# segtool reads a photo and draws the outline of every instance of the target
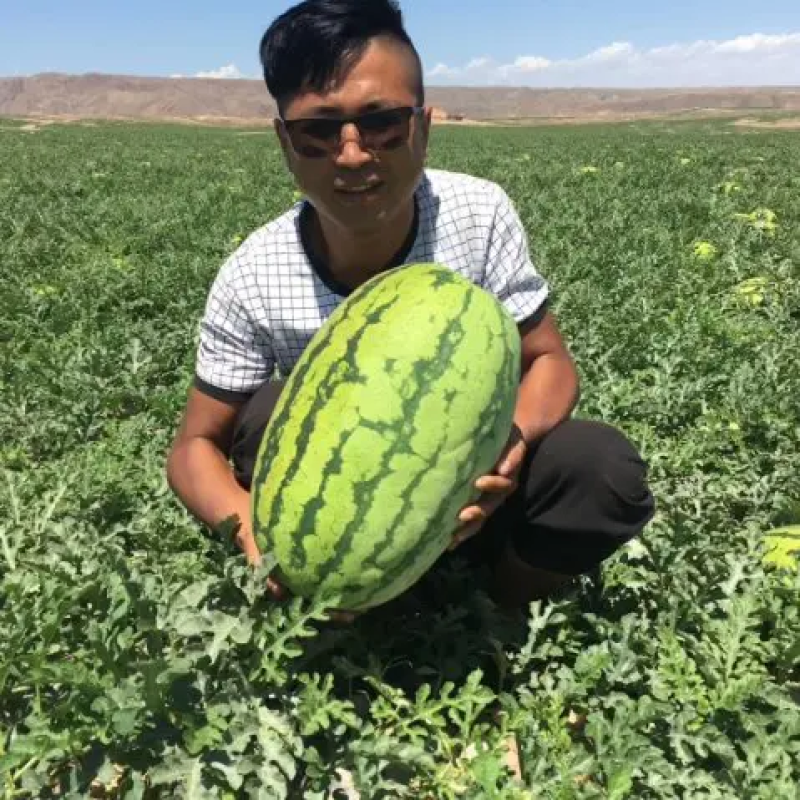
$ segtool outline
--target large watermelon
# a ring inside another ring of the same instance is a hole
[[[296,595],[339,596],[338,608],[361,610],[386,602],[409,588],[430,568],[450,543],[460,509],[478,495],[473,486],[477,477],[493,469],[510,433],[520,377],[520,337],[514,320],[494,296],[444,266],[417,263],[387,271],[360,286],[335,311],[310,342],[287,381],[261,443],[255,464],[252,497],[254,535],[261,550],[277,557],[276,577]]]

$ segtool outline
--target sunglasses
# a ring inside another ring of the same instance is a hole
[[[351,117],[328,118],[324,117],[290,120],[280,119],[289,137],[293,148],[298,154],[310,158],[320,158],[337,152],[341,144],[341,132],[344,125],[353,124],[357,127],[362,146],[369,150],[392,150],[402,146],[408,140],[411,118],[424,111],[424,107],[409,106],[378,110]]]

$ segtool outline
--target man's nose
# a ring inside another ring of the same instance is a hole
[[[360,135],[356,126],[353,123],[343,126],[341,133],[341,142],[338,154],[336,160],[337,165],[347,168],[361,168],[373,158],[372,153],[363,147]]]

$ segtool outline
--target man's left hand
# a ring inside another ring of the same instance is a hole
[[[476,502],[462,509],[459,516],[460,526],[455,533],[448,550],[452,551],[465,541],[478,533],[489,518],[508,498],[517,489],[519,475],[528,449],[519,428],[515,425],[492,474],[480,476],[474,485],[481,493]]]

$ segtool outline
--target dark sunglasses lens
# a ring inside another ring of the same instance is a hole
[[[335,141],[340,135],[341,126],[339,122],[335,120],[319,119],[303,121],[295,128],[300,137],[310,140],[314,140],[327,143]]]
[[[409,108],[399,108],[365,114],[355,120],[364,144],[368,149],[393,149],[402,145],[409,135],[409,120],[414,110]],[[311,158],[322,157],[339,146],[343,121],[332,119],[308,119],[293,121],[287,124],[287,129],[298,153]]]
[[[407,115],[400,109],[391,109],[393,110],[379,111],[363,115],[358,121],[358,125],[361,130],[379,132],[383,132],[403,125],[407,119]]]
[[[365,115],[359,120],[358,126],[367,146],[376,149],[390,149],[400,146],[408,136],[409,130],[408,124],[411,113],[411,109],[394,109],[385,111],[381,111]]]
[[[292,141],[294,149],[301,155],[311,158],[317,158],[325,156],[331,149],[335,148],[339,140],[340,126],[335,120],[317,119],[297,120],[286,123],[286,129]]]

